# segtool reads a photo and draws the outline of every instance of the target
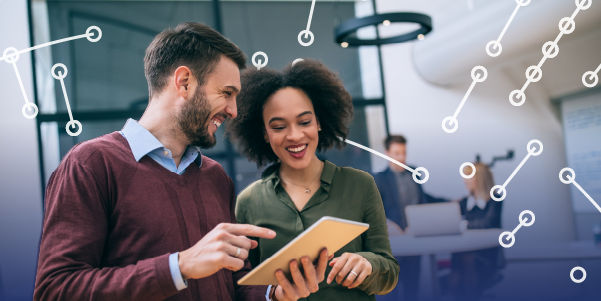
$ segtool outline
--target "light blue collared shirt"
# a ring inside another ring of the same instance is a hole
[[[165,147],[155,136],[133,119],[128,119],[124,127],[120,132],[126,139],[134,156],[135,160],[139,162],[143,157],[147,155],[166,169],[177,174],[181,175],[192,162],[196,162],[200,168],[202,162],[200,148],[196,146],[189,146],[184,153],[181,159],[179,166],[176,166],[175,161],[173,160],[171,151]]]
[[[128,119],[124,127],[120,132],[127,140],[136,161],[139,162],[144,156],[148,156],[169,171],[182,175],[188,166],[194,162],[201,168],[202,162],[200,148],[193,146],[189,146],[184,153],[178,167],[172,157],[171,151],[165,147],[156,137],[145,128],[139,124],[136,120]],[[179,252],[170,254],[169,261],[170,272],[176,288],[180,290],[187,288],[187,283],[183,278],[180,271],[178,261]]]

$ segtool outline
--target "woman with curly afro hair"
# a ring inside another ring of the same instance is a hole
[[[245,71],[241,76],[243,89],[238,97],[238,118],[230,123],[229,131],[247,157],[259,166],[271,164],[264,172],[262,178],[243,190],[238,197],[236,207],[236,216],[239,223],[247,223],[269,228],[277,232],[276,239],[259,239],[257,248],[250,251],[249,260],[255,266],[264,261],[323,216],[332,216],[370,224],[369,230],[335,253],[325,272],[317,271],[320,282],[297,285],[296,295],[284,295],[280,285],[272,289],[274,299],[285,300],[307,297],[311,300],[375,300],[374,294],[386,294],[395,287],[400,267],[390,252],[385,215],[380,195],[373,179],[368,173],[347,167],[339,167],[330,162],[320,160],[315,153],[335,146],[342,147],[352,115],[352,100],[338,76],[317,61],[305,60],[289,66],[282,72],[266,69]],[[280,284],[285,277],[279,270],[276,274]]]

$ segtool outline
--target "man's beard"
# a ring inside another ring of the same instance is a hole
[[[209,134],[208,130],[209,120],[211,112],[207,99],[199,87],[191,99],[187,100],[176,117],[178,125],[189,141],[190,145],[197,146],[203,148],[208,148],[213,147],[216,143],[215,135]]]

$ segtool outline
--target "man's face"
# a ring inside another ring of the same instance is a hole
[[[241,88],[240,79],[240,72],[238,66],[229,58],[222,56],[212,72],[206,76],[204,85],[196,87],[196,91],[185,103],[180,110],[177,116],[178,125],[188,139],[190,144],[204,148],[208,148],[214,146],[216,142],[215,134],[224,121],[229,118],[235,118],[237,115],[237,109],[236,98]]]
[[[394,142],[390,144],[390,145],[386,152],[387,155],[392,158],[404,164],[406,164],[406,144],[403,144]],[[405,170],[401,167],[393,163],[390,163],[390,167],[394,170],[398,171],[402,171]]]

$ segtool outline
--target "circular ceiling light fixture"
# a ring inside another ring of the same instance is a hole
[[[337,26],[334,31],[336,43],[341,45],[345,41],[349,47],[365,46],[369,46],[400,43],[417,39],[421,37],[421,40],[427,34],[432,31],[432,20],[430,16],[424,14],[411,12],[399,12],[395,13],[391,13],[377,14],[365,17],[351,19],[344,22]],[[352,35],[358,30],[365,27],[383,24],[389,25],[392,23],[415,23],[419,25],[419,28],[410,32],[386,38],[366,39],[361,39]]]

